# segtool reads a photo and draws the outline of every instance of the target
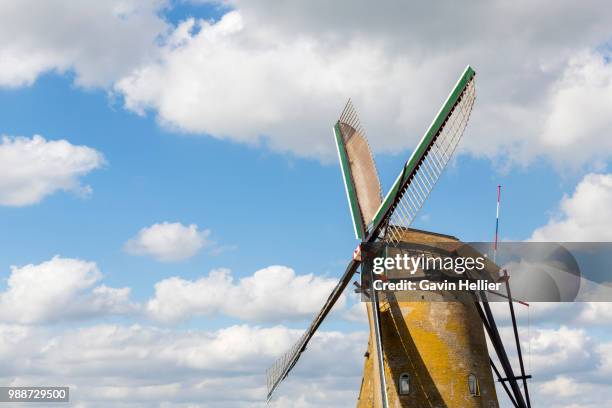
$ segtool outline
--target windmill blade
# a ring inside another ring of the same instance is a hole
[[[365,238],[367,231],[366,227],[372,220],[382,201],[381,187],[374,160],[363,129],[359,122],[356,112],[350,99],[349,99],[339,119],[333,127],[339,159],[352,217],[356,237],[361,240]],[[386,385],[379,318],[380,312],[376,293],[374,293],[372,307],[366,307],[373,335],[373,340],[376,351],[377,361],[375,371],[379,372],[374,381],[378,383],[382,400],[387,401]]]
[[[366,233],[366,227],[371,221],[382,200],[381,188],[373,157],[364,132],[350,98],[339,119],[333,128],[338,155],[354,227],[356,239],[364,240]]]
[[[348,284],[355,273],[360,263],[353,259],[348,265],[343,275],[338,283],[329,296],[323,307],[313,321],[308,329],[289,350],[282,355],[266,372],[267,380],[267,401],[271,399],[272,395],[278,386],[284,379],[295,365],[300,356],[305,350],[308,343],[318,328],[330,311]]]
[[[391,244],[395,244],[401,241],[402,231],[409,227],[451,158],[460,140],[467,125],[476,95],[474,70],[468,65],[460,78],[402,170],[373,218],[370,235],[377,234],[383,225],[387,226],[385,233],[385,240]]]
[[[365,227],[372,219],[382,200],[380,184],[372,155],[363,129],[350,99],[333,129],[344,183],[352,216],[356,237],[362,241],[365,237],[366,231]],[[281,381],[286,377],[297,361],[318,328],[350,281],[360,263],[354,260],[349,263],[344,274],[328,298],[325,304],[308,329],[289,350],[284,353],[267,371],[268,401]]]

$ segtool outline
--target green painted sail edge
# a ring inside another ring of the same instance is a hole
[[[339,122],[337,122],[333,128],[339,160],[341,167],[343,179],[351,213],[356,239],[363,240],[365,236],[364,224],[358,202],[356,193],[352,179],[349,161],[340,129]]]
[[[404,179],[411,174],[431,144],[435,136],[439,131],[470,80],[474,77],[475,71],[468,65],[454,87],[431,124],[395,181],[376,213],[370,225],[375,228],[382,220],[385,216],[388,209],[395,200],[396,194],[406,180]]]

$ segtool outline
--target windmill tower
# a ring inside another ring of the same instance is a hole
[[[447,302],[435,301],[449,295],[443,291],[423,294],[421,301],[402,301],[391,295],[382,299],[376,290],[365,290],[370,301],[366,303],[370,332],[364,365],[363,378],[357,403],[357,408],[418,407],[473,407],[494,408],[499,407],[491,367],[495,372],[513,405],[520,408],[530,408],[525,375],[515,376],[499,334],[485,294],[475,293]],[[475,72],[468,65],[387,194],[383,198],[374,162],[365,135],[350,100],[333,129],[356,238],[365,243],[383,242],[392,245],[411,243],[429,246],[433,252],[443,243],[460,246],[459,240],[450,236],[411,229],[410,225],[449,161],[466,127],[476,97]],[[361,258],[357,256],[350,261],[343,275],[309,328],[291,349],[284,354],[268,371],[268,400],[296,363],[312,337],[360,266]],[[504,379],[487,352],[485,329],[505,374]],[[525,398],[518,383],[519,378],[524,381]],[[491,264],[486,269],[495,274],[499,269]]]

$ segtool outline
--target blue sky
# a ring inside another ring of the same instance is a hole
[[[35,86],[17,91],[9,90],[1,93],[3,109],[0,115],[5,134],[18,135],[41,134],[50,139],[67,137],[73,144],[90,146],[104,154],[106,164],[83,179],[95,189],[91,196],[84,198],[61,192],[46,199],[42,204],[23,208],[1,207],[3,228],[13,233],[2,236],[3,253],[0,258],[5,266],[39,262],[57,254],[98,260],[110,285],[131,285],[136,296],[149,297],[155,282],[164,277],[178,274],[191,279],[217,267],[230,267],[239,277],[271,264],[290,265],[302,273],[341,274],[342,264],[356,246],[338,164],[280,154],[262,146],[248,146],[216,140],[210,137],[189,135],[158,126],[152,114],[143,118],[126,111],[103,91],[83,91],[73,88],[71,75],[49,75],[38,80]],[[502,237],[525,240],[535,228],[544,224],[564,193],[571,193],[574,185],[568,180],[560,180],[554,169],[538,163],[510,171],[499,170],[493,161],[463,155],[449,167],[425,205],[414,227],[455,235],[467,241],[488,241],[493,237],[497,183],[504,185],[501,227]],[[141,228],[162,220],[187,224],[196,223],[213,231],[213,239],[227,249],[218,255],[202,254],[179,264],[160,264],[152,260],[132,257],[122,250],[122,245]],[[388,189],[410,152],[405,150],[394,154],[378,154],[376,158],[383,188]],[[470,138],[469,127],[464,137]]]
[[[89,406],[108,406],[122,387],[152,386],[170,406],[260,406],[265,368],[304,328],[342,272],[356,245],[339,168],[336,162],[331,129],[347,98],[352,97],[372,145],[383,189],[387,190],[466,63],[477,70],[478,98],[457,156],[445,171],[413,226],[456,236],[465,241],[490,241],[494,234],[496,187],[503,184],[500,230],[503,240],[611,241],[612,203],[611,146],[612,73],[606,44],[611,36],[606,17],[564,3],[546,20],[517,4],[473,5],[466,10],[436,10],[414,5],[389,6],[370,16],[368,3],[349,8],[324,2],[271,8],[266,2],[113,2],[91,5],[58,0],[32,15],[24,4],[0,12],[16,41],[0,41],[0,160],[0,248],[0,347],[0,367],[7,368],[0,382],[61,380],[95,393],[95,399],[76,394]],[[560,362],[552,368],[536,360],[535,397],[583,407],[606,403],[577,393],[559,394],[572,380],[594,394],[610,392],[603,379],[612,371],[612,345],[606,325],[612,317],[609,307],[603,304],[535,309],[531,343],[536,354]],[[287,406],[290,394],[301,396],[304,407],[352,405],[359,381],[366,326],[349,301],[325,324],[318,342],[279,396],[277,406]],[[175,249],[174,259],[160,261],[160,246],[147,247],[144,236],[161,225],[158,237]],[[222,296],[234,296],[252,283],[258,292],[241,310],[229,307]],[[117,351],[126,365],[120,385],[114,382],[105,364]],[[100,356],[71,371],[69,351],[76,347]],[[277,281],[303,286],[315,294],[302,302],[291,290],[268,289]],[[245,390],[230,401],[222,392],[236,375],[245,382]],[[32,142],[36,134],[46,139],[38,153],[16,147],[18,140]],[[455,24],[457,12],[465,22],[431,34],[430,18]],[[13,356],[43,364],[42,374],[13,364]],[[311,380],[324,391],[313,397],[299,379]],[[125,406],[151,406],[152,401],[125,398]],[[59,159],[51,153],[53,141],[66,141]],[[501,53],[493,37],[512,38]],[[34,199],[15,199],[21,187],[32,192]],[[109,388],[78,381],[84,373]],[[567,20],[567,35],[557,32],[556,21]],[[553,344],[560,335],[575,340],[568,345]],[[164,357],[147,363],[137,352]],[[58,360],[42,351],[52,347],[58,347]],[[169,366],[158,378],[148,372]],[[523,35],[515,35],[516,25],[525,25]],[[194,223],[198,233],[190,235],[186,228]],[[567,367],[581,363],[573,377]],[[175,223],[178,239],[165,223]],[[66,173],[56,177],[54,163]],[[187,254],[180,251],[191,244],[195,249]],[[473,20],[478,12],[490,18]],[[226,352],[228,360],[214,360]]]

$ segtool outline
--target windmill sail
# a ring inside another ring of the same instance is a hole
[[[475,72],[469,65],[465,70],[411,156],[404,166],[389,192],[374,215],[368,229],[364,229],[364,241],[373,242],[382,236],[389,242],[399,242],[401,229],[408,227],[423,204],[453,153],[466,127],[475,99]],[[283,354],[267,372],[268,400],[272,397],[273,393],[295,365],[316,331],[351,280],[359,265],[358,261],[352,260],[348,265],[342,277],[307,330],[290,350]],[[349,184],[345,176],[345,186],[354,188],[357,184]],[[339,135],[345,137],[341,132],[335,132],[337,143]],[[358,199],[355,192],[354,203],[359,205]],[[348,164],[348,160],[343,166],[343,173]],[[353,203],[349,193],[349,203]]]
[[[364,131],[359,122],[357,115],[350,98],[333,129],[341,167],[355,231],[356,237],[361,240],[365,238],[367,231],[366,227],[372,220],[382,201],[381,188],[374,161]],[[372,330],[374,347],[376,351],[376,363],[374,369],[377,374],[375,381],[377,390],[380,390],[380,397],[383,401],[387,402],[386,383],[384,372],[383,354],[379,318],[380,313],[376,292],[373,296],[374,301],[366,307]]]
[[[440,110],[425,133],[416,149],[406,163],[374,217],[372,223],[372,233],[382,224],[388,225],[384,238],[391,243],[399,243],[401,236],[401,231],[409,226],[424,203],[450,159],[462,136],[467,125],[476,96],[475,81],[475,72],[469,65],[465,70]]]
[[[269,400],[281,381],[286,377],[297,361],[318,328],[330,311],[356,272],[359,262],[352,260],[348,265],[342,277],[337,285],[329,296],[323,307],[313,321],[308,329],[289,350],[282,355],[266,372],[268,392],[267,399]]]
[[[333,128],[339,159],[355,232],[357,238],[363,240],[366,235],[366,227],[371,221],[382,200],[382,196],[380,184],[374,161],[364,132],[350,99],[346,105],[338,121]]]

